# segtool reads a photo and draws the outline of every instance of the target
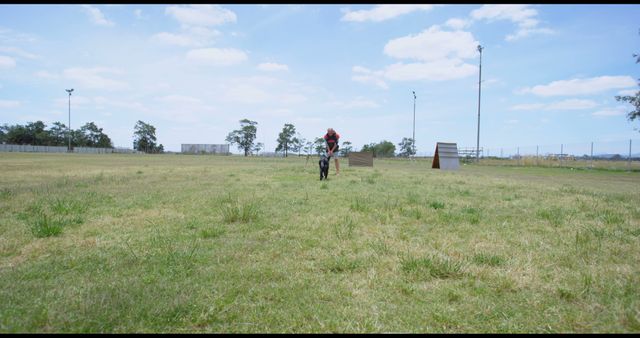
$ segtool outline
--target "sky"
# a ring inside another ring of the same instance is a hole
[[[640,137],[640,124],[625,118],[632,106],[615,100],[615,95],[631,95],[637,91],[640,66],[632,55],[640,52],[640,5],[246,5],[0,5],[0,124],[23,124],[40,120],[50,126],[55,120],[68,124],[68,96],[64,89],[71,88],[71,128],[93,121],[109,135],[116,147],[132,148],[134,126],[139,119],[156,127],[157,140],[169,151],[179,151],[183,143],[222,144],[227,134],[240,127],[239,120],[246,118],[257,122],[257,142],[263,142],[267,151],[274,151],[278,134],[286,123],[292,123],[301,137],[311,141],[332,127],[358,151],[365,144],[387,140],[397,145],[405,137],[413,137],[415,102],[415,135],[418,154],[433,153],[436,142],[456,142],[459,147],[476,147],[478,123],[478,89],[480,54],[476,46],[483,46],[480,124],[480,147],[489,148],[599,142],[627,142]]]

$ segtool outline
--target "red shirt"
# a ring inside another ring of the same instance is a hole
[[[336,144],[337,144],[340,137],[340,136],[336,131],[333,135],[329,135],[328,133],[324,135],[324,138],[326,142],[329,149],[332,149],[335,143]]]

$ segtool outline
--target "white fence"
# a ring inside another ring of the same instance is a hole
[[[68,148],[65,146],[40,146],[24,145],[4,144],[0,144],[0,152],[35,152],[58,153],[66,153]],[[74,147],[71,152],[78,153],[91,153],[95,154],[114,153],[142,153],[133,149],[121,148],[102,148],[80,147]]]
[[[230,154],[229,149],[229,144],[181,144],[181,153],[198,154],[222,154],[226,155]]]

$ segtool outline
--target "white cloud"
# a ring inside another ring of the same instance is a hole
[[[117,90],[129,89],[129,85],[124,82],[104,77],[103,74],[118,74],[122,73],[118,70],[110,68],[99,67],[89,68],[81,68],[69,68],[64,70],[63,74],[65,78],[72,80],[79,86],[83,86],[90,89]]]
[[[82,6],[92,22],[97,25],[104,26],[113,26],[115,22],[108,20],[100,10],[100,9],[90,5],[82,5]]]
[[[155,34],[151,40],[163,43],[173,45],[184,46],[188,46],[199,45],[191,36],[182,34],[177,34],[165,32]]]
[[[304,90],[301,85],[294,83],[290,83],[273,77],[263,76],[254,76],[250,77],[241,77],[232,79],[226,84],[222,90],[221,100],[229,102],[240,102],[246,104],[255,104],[274,103],[280,105],[293,105],[307,101],[307,97],[303,94]]]
[[[486,20],[490,21],[501,20],[509,20],[515,23],[521,24],[527,27],[530,27],[535,24],[535,19],[532,19],[537,16],[537,11],[529,7],[529,5],[484,5],[480,8],[472,11],[471,17],[476,20]]]
[[[211,43],[213,39],[221,35],[220,31],[210,29],[203,27],[189,27],[183,29],[183,33],[177,34],[176,33],[162,32],[154,35],[151,39],[154,41],[166,44],[188,47],[201,47]]]
[[[535,95],[546,97],[551,96],[585,95],[598,93],[613,89],[621,89],[635,86],[636,84],[633,78],[629,76],[602,76],[583,79],[561,80],[552,82],[546,85],[538,85],[531,88],[524,88],[519,93],[531,93]]]
[[[4,109],[15,108],[19,107],[22,104],[18,101],[12,100],[0,100],[0,109]]]
[[[638,92],[640,90],[636,89],[630,89],[628,90],[623,90],[618,92],[617,95],[624,96],[635,96]]]
[[[445,24],[446,26],[451,28],[455,30],[461,30],[470,26],[471,22],[469,20],[457,18],[450,18]]]
[[[477,73],[478,69],[477,66],[464,63],[460,60],[454,59],[443,59],[432,62],[422,63],[408,63],[410,64],[399,63],[393,64],[387,67],[385,71],[385,77],[390,80],[399,81],[425,80],[440,81],[463,78]]]
[[[263,89],[253,84],[235,84],[230,86],[225,89],[224,100],[235,102],[240,102],[252,104],[259,103],[263,103],[272,100],[273,96]]]
[[[33,74],[35,75],[35,76],[40,78],[47,79],[56,79],[60,77],[56,74],[46,71],[39,71]]]
[[[517,105],[510,107],[510,110],[544,110],[548,111],[553,110],[575,110],[590,109],[599,105],[591,100],[569,99],[565,100],[546,104],[542,103],[527,104],[523,104]]]
[[[444,31],[440,30],[439,26],[433,26],[428,29],[416,35],[411,35],[391,40],[384,46],[384,53],[390,56],[401,59],[408,58],[424,61],[431,61],[449,57],[456,58],[471,58],[476,57],[478,42],[473,37],[471,33],[462,31]]]
[[[619,107],[612,108],[608,108],[601,110],[592,113],[592,116],[601,117],[606,117],[617,116],[626,115],[628,112],[628,108],[623,106],[617,106]]]
[[[383,79],[384,75],[384,71],[373,71],[361,66],[353,66],[352,71],[356,74],[352,75],[352,80],[358,82],[368,84],[370,83],[384,89],[388,89],[389,87]]]
[[[513,41],[535,34],[551,34],[555,32],[548,28],[537,28],[539,22],[537,18],[538,12],[529,5],[501,5],[485,5],[471,12],[471,18],[475,20],[485,20],[489,22],[500,20],[508,20],[518,25],[518,29],[514,34],[510,34],[505,37],[505,40],[509,41]]]
[[[0,55],[0,69],[5,69],[14,68],[16,65],[15,59],[12,58],[12,57]]]
[[[420,10],[425,11],[431,10],[434,6],[432,5],[378,5],[369,10],[365,10],[351,11],[347,9],[343,10],[345,13],[341,19],[342,21],[359,22],[370,21],[379,22],[395,18],[399,16]]]
[[[384,54],[399,59],[412,59],[420,62],[406,63],[401,62],[392,64],[379,71],[373,71],[359,66],[353,67],[352,80],[364,83],[372,83],[386,89],[388,86],[384,80],[401,81],[429,80],[434,81],[440,81],[456,79],[466,77],[477,73],[477,66],[465,63],[463,59],[476,57],[476,50],[478,43],[469,32],[461,31],[442,31],[438,25],[429,28],[420,33],[390,40],[384,47]]]
[[[238,64],[248,59],[247,54],[240,50],[231,48],[205,48],[201,49],[194,49],[189,51],[186,56],[187,60],[207,65],[222,66]]]
[[[15,47],[0,47],[0,52],[11,53],[20,57],[26,58],[29,59],[37,59],[38,57],[37,55],[27,52],[19,48]]]
[[[141,9],[137,9],[135,10],[134,11],[134,15],[135,15],[137,19],[143,19],[142,12],[142,10]]]
[[[71,101],[72,109],[84,108],[88,107],[93,107],[95,103],[91,98],[85,96],[77,95],[73,95]],[[66,93],[62,95],[67,97],[54,99],[54,103],[55,107],[67,109],[69,102]]]
[[[158,33],[152,36],[151,40],[166,44],[187,47],[204,47],[212,43],[214,39],[223,34],[219,31],[207,27],[212,26],[220,25],[227,22],[236,22],[236,17],[235,13],[216,5],[189,5],[187,6],[170,6],[165,9],[165,14],[171,16],[181,23],[181,33],[176,33],[164,32]]]
[[[553,34],[554,32],[553,30],[546,28],[541,28],[537,29],[522,29],[518,30],[515,34],[510,34],[506,36],[505,40],[508,41],[513,41],[535,34]]]
[[[284,64],[273,63],[267,62],[269,63],[263,63],[259,64],[257,68],[262,71],[287,71],[289,70],[288,66]]]
[[[229,22],[236,22],[237,18],[234,12],[223,8],[217,5],[185,5],[183,6],[170,6],[166,8],[165,13],[177,20],[183,25],[196,26],[211,26],[220,25]]]
[[[540,103],[536,103],[534,104],[520,104],[510,107],[510,110],[540,110],[544,109],[545,105],[545,104]]]
[[[546,110],[574,110],[589,109],[598,106],[598,104],[591,100],[571,99],[561,101],[549,104],[546,108]]]
[[[0,42],[7,43],[17,43],[30,42],[34,42],[38,40],[36,36],[31,34],[23,33],[14,31],[10,29],[0,28]]]

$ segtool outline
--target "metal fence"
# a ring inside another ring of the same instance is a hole
[[[189,154],[218,154],[229,155],[230,153],[229,148],[229,144],[181,144],[181,152]]]
[[[65,146],[38,146],[26,145],[4,144],[0,144],[0,152],[33,152],[56,153],[64,153],[68,152],[68,148]],[[72,150],[73,153],[89,153],[93,154],[116,153],[143,153],[132,149],[124,148],[102,148],[80,147],[74,147]]]
[[[546,144],[527,146],[493,147],[484,147],[479,151],[480,164],[493,164],[527,166],[534,166],[579,167],[617,169],[640,169],[640,139],[631,139],[623,141],[607,141],[574,143]],[[460,158],[465,162],[475,162],[475,152],[467,153]]]

